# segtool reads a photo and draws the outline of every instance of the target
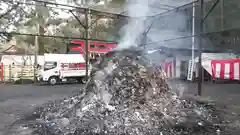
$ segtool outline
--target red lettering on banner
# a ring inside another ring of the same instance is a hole
[[[61,63],[61,68],[64,69],[78,70],[79,69],[85,69],[85,64],[83,63]]]

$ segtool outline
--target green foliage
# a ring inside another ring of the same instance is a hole
[[[7,0],[2,0],[4,1],[0,1],[0,4],[8,4],[8,10],[2,14],[0,11],[0,17],[3,15],[4,17],[0,18],[0,26],[4,27],[4,31],[9,30],[9,27],[14,27],[13,31],[21,33],[27,33],[34,34],[38,33],[41,35],[49,35],[67,37],[72,37],[76,38],[77,37],[82,38],[86,37],[85,34],[85,30],[79,23],[74,16],[68,18],[59,16],[55,17],[60,13],[56,9],[45,6],[37,6],[21,5],[16,5],[16,3],[12,3]],[[89,36],[94,39],[109,40],[116,40],[116,28],[115,30],[116,23],[108,24],[103,23],[99,20],[89,29],[90,33]],[[60,50],[65,47],[67,42],[72,39],[49,38],[43,37],[39,37],[38,42],[39,54],[43,54],[45,52],[56,52],[56,50]],[[26,48],[31,45],[35,45],[35,38],[36,37],[32,36],[12,35],[17,42],[17,45]],[[75,14],[81,21],[84,25],[85,19],[82,13],[75,12]],[[96,20],[99,16],[90,16],[92,21]],[[39,30],[38,32],[37,23],[39,26]],[[51,0],[55,2],[57,0]],[[64,12],[69,12],[67,11],[61,11]],[[73,0],[72,2],[77,2]],[[98,1],[94,1],[97,3]],[[110,21],[106,21],[107,23]]]

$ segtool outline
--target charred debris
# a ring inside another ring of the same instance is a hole
[[[20,120],[22,122],[16,122],[14,127],[9,134],[14,134],[13,131],[19,134],[48,135],[230,135],[232,128],[228,127],[231,122],[227,120],[227,115],[224,107],[220,106],[213,102],[197,100],[199,98],[184,98],[171,90],[165,78],[161,69],[153,66],[141,51],[134,49],[128,49],[124,50],[110,52],[94,64],[89,81],[83,89],[76,95],[63,100],[50,102],[34,109],[34,111]]]

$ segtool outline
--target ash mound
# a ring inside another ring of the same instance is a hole
[[[18,134],[51,135],[218,135],[222,134],[225,135],[229,134],[226,127],[225,115],[223,109],[211,102],[197,103],[195,99],[183,99],[170,89],[163,74],[162,70],[151,65],[148,59],[144,57],[141,51],[131,50],[124,50],[111,52],[102,57],[100,61],[94,64],[89,81],[84,89],[80,90],[79,94],[63,100],[47,103],[42,106],[35,109],[32,113],[21,120],[21,124],[17,124],[17,130]]]

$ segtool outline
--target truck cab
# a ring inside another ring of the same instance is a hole
[[[58,62],[56,61],[45,61],[44,66],[40,69],[39,73],[39,77],[38,80],[44,82],[48,82],[48,83],[53,85],[57,83],[59,81],[60,75],[60,69],[58,67]]]

